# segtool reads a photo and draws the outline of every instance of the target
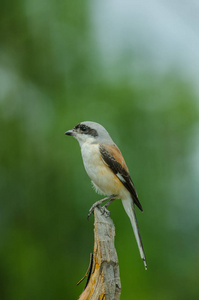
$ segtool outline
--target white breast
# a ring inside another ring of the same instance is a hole
[[[81,150],[84,166],[88,175],[95,184],[98,180],[99,174],[98,175],[99,170],[99,166],[103,163],[102,162],[100,158],[99,148],[99,144],[95,144],[85,143],[81,145]]]
[[[85,168],[88,175],[91,179],[97,189],[98,193],[100,191],[101,193],[106,195],[110,195],[114,194],[119,195],[123,198],[123,193],[129,193],[118,178],[109,168],[103,161],[101,158],[101,155],[99,149],[99,144],[83,143],[81,146],[81,151]]]

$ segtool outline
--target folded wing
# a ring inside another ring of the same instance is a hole
[[[138,195],[137,194],[132,180],[129,173],[128,169],[121,153],[119,149],[116,145],[101,145],[101,143],[99,147],[102,159],[104,162],[112,171],[118,178],[130,193],[134,202],[141,211],[143,211],[142,207],[138,199]]]

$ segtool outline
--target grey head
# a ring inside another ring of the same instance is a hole
[[[66,132],[65,133],[66,135],[73,136],[77,139],[80,144],[80,147],[84,142],[91,143],[99,143],[110,144],[114,144],[114,143],[106,129],[101,125],[95,122],[88,121],[84,121],[76,125],[73,129]]]

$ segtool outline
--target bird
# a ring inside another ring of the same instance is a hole
[[[96,191],[97,192],[108,197],[95,202],[89,210],[89,217],[96,206],[98,206],[107,200],[109,201],[103,206],[104,212],[108,213],[107,206],[116,199],[121,199],[124,209],[130,220],[134,233],[140,254],[141,257],[144,263],[145,270],[147,270],[147,266],[144,249],[135,213],[135,204],[142,212],[143,210],[142,205],[141,205],[127,166],[121,152],[110,136],[107,130],[101,125],[95,122],[85,121],[78,124],[72,129],[65,132],[65,135],[72,136],[79,142],[84,166],[87,173]]]

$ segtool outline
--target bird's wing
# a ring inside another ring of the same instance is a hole
[[[112,171],[118,178],[130,193],[134,202],[138,207],[141,211],[143,211],[142,207],[138,199],[138,195],[137,194],[132,180],[129,173],[128,169],[121,153],[119,149],[116,145],[105,145],[100,144],[99,147],[100,153],[103,161]]]

